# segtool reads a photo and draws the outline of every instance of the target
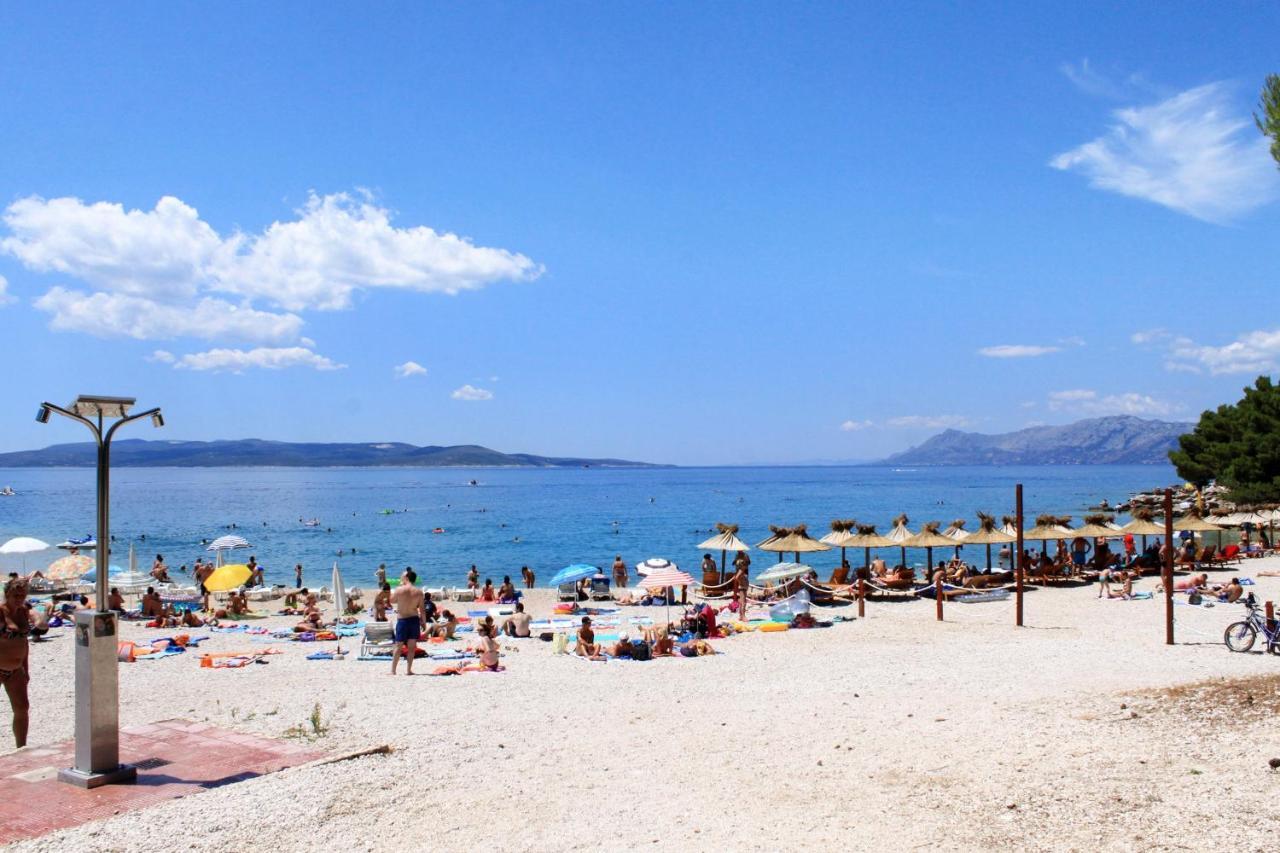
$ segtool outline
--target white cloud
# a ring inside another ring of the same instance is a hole
[[[14,297],[8,293],[8,280],[2,275],[0,275],[0,306],[6,305],[12,302],[16,301],[16,297]]]
[[[860,421],[854,420],[846,420],[840,425],[840,429],[847,432],[852,431],[857,431],[875,426],[873,422],[869,420],[864,420]]]
[[[249,350],[231,349],[215,349],[204,352],[183,355],[175,363],[174,368],[207,371],[241,373],[248,369],[257,368],[274,370],[295,367],[308,367],[323,371],[343,369],[346,365],[336,363],[328,358],[301,347],[268,348],[260,347]]]
[[[494,396],[492,392],[488,390],[474,387],[468,384],[465,384],[451,393],[451,398],[456,400],[469,401],[482,401],[491,400]]]
[[[147,340],[186,338],[292,346],[277,352],[308,352],[315,344],[300,334],[305,321],[295,311],[348,309],[358,291],[383,288],[454,294],[504,280],[533,280],[543,268],[522,254],[476,245],[467,238],[422,226],[394,227],[390,212],[365,196],[340,195],[311,195],[293,220],[274,223],[259,233],[218,233],[195,209],[175,197],[163,196],[150,211],[108,202],[89,203],[70,197],[47,199],[34,196],[14,201],[0,217],[9,234],[0,238],[0,254],[8,254],[33,271],[68,276],[88,286],[83,289],[55,285],[34,303],[51,316],[50,325],[55,330]],[[207,363],[203,353],[196,353],[192,365]],[[280,310],[265,310],[254,302]]]
[[[79,332],[104,337],[129,337],[141,340],[164,340],[188,337],[207,339],[228,339],[267,343],[294,341],[304,322],[297,314],[272,313],[235,305],[209,296],[183,305],[161,303],[143,297],[118,293],[72,291],[59,287],[54,287],[35,301],[35,307],[52,315],[50,325],[54,330]]]
[[[978,350],[979,355],[994,358],[1013,358],[1036,357],[1061,351],[1059,346],[1024,345],[1004,344],[983,347]]]
[[[170,364],[174,363],[176,358],[172,353],[164,350],[155,350],[146,360],[157,363]]]
[[[1140,73],[1133,73],[1122,77],[1106,75],[1094,68],[1088,59],[1084,58],[1078,63],[1064,62],[1058,68],[1076,88],[1088,95],[1117,100],[1121,100],[1137,93],[1149,91],[1153,88]]]
[[[970,418],[960,415],[938,415],[934,416],[908,415],[891,418],[886,421],[887,426],[898,428],[921,429],[957,428],[967,426],[971,423]]]
[[[1200,345],[1187,338],[1177,338],[1172,342],[1166,369],[1185,372],[1207,372],[1214,375],[1251,373],[1258,374],[1274,372],[1280,369],[1280,329],[1252,331],[1242,334],[1234,341],[1222,346]]]
[[[1063,411],[1091,415],[1112,415],[1116,414],[1165,416],[1180,411],[1180,406],[1163,401],[1148,395],[1130,392],[1102,396],[1092,389],[1072,389],[1052,392],[1048,396],[1048,408],[1052,411]]]
[[[394,367],[393,371],[398,378],[406,378],[417,375],[427,375],[428,371],[425,367],[411,360]]]
[[[1156,327],[1151,329],[1141,330],[1133,333],[1130,337],[1131,342],[1138,345],[1145,345],[1170,338],[1170,333],[1165,329]]]
[[[1226,84],[1212,83],[1184,91],[1151,106],[1123,108],[1114,112],[1116,121],[1104,135],[1053,158],[1049,164],[1056,169],[1077,171],[1088,177],[1091,186],[1158,203],[1182,213],[1210,222],[1228,222],[1274,199],[1280,192],[1280,182],[1268,153],[1268,140],[1255,132],[1247,115],[1232,109]]]

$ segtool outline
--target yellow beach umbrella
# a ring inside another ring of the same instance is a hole
[[[252,575],[252,570],[245,564],[228,564],[218,568],[205,580],[205,588],[210,592],[225,592],[244,585]]]
[[[65,556],[52,562],[44,571],[45,578],[56,581],[69,581],[77,579],[93,568],[94,562],[93,558],[79,554]]]

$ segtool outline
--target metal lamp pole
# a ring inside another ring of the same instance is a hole
[[[136,781],[136,768],[119,762],[119,707],[116,615],[108,609],[109,521],[109,478],[110,444],[117,429],[127,423],[150,416],[155,427],[164,426],[159,407],[132,416],[127,413],[136,400],[129,398],[82,395],[67,409],[44,401],[35,417],[39,423],[47,423],[53,411],[85,425],[94,435],[97,445],[97,474],[96,591],[94,611],[76,612],[75,671],[75,766],[59,771],[59,780],[85,788]],[[113,423],[103,423],[109,418],[119,418]]]

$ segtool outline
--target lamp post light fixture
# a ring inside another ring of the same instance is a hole
[[[59,771],[59,780],[85,788],[136,781],[136,768],[119,762],[119,707],[116,615],[108,609],[108,570],[110,551],[109,514],[109,481],[110,443],[116,431],[125,424],[148,417],[156,428],[165,425],[159,407],[130,416],[129,411],[135,402],[133,398],[82,395],[66,408],[43,401],[36,415],[37,422],[48,423],[52,412],[84,424],[94,435],[97,445],[97,529],[95,606],[93,611],[77,611],[75,635],[75,766]]]

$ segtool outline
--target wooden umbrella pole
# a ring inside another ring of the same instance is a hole
[[[720,566],[719,583],[722,587],[725,581],[725,573],[727,549],[722,549],[722,558]]]
[[[1165,540],[1166,554],[1163,563],[1162,572],[1164,580],[1165,603],[1166,645],[1174,645],[1173,575],[1174,556],[1173,549],[1173,511],[1172,490],[1166,488],[1164,498],[1165,526]]]
[[[866,580],[862,578],[858,578],[858,614],[859,618],[865,617],[866,584]]]
[[[987,570],[989,574],[992,568],[991,549],[991,543],[987,543],[986,547],[987,557]]]
[[[1024,576],[1023,553],[1024,542],[1023,537],[1023,488],[1021,483],[1015,485],[1016,552],[1014,556],[1015,578],[1015,626],[1023,626],[1023,594]]]
[[[944,621],[944,585],[942,576],[940,574],[935,583],[936,605],[936,617],[937,621]]]

